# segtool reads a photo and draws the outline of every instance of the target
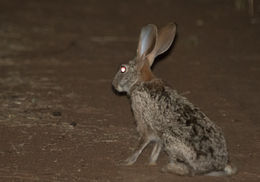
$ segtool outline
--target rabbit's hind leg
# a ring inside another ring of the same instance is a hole
[[[190,171],[188,166],[184,163],[175,161],[175,162],[172,161],[166,165],[162,170],[163,172],[167,172],[172,173],[183,176],[186,175],[190,175]]]

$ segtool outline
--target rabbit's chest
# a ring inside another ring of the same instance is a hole
[[[152,100],[149,94],[144,92],[141,92],[131,97],[131,105],[133,113],[137,123],[137,129],[140,133],[141,132],[144,130],[151,130],[155,132],[158,132],[158,126],[160,126],[160,121],[162,120],[162,116],[161,112],[160,107],[154,98]]]

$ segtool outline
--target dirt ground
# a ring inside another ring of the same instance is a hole
[[[33,0],[0,0],[0,182],[16,181],[71,182],[75,181],[108,182],[120,181],[128,182],[173,181],[178,182],[215,181],[260,181],[260,60],[260,2],[254,2],[254,14],[249,15],[247,1],[239,0],[198,0],[194,1],[180,0],[111,1]],[[138,38],[141,27],[152,22],[160,27],[170,22],[176,22],[178,26],[178,36],[172,49],[164,56],[159,59],[153,69],[155,74],[166,81],[201,109],[224,130],[232,162],[238,167],[238,174],[230,177],[181,177],[159,171],[167,162],[167,154],[161,153],[157,166],[148,166],[147,162],[151,151],[151,145],[147,148],[134,165],[128,167],[119,165],[122,160],[126,159],[137,145],[138,135],[135,129],[135,124],[127,97],[115,95],[111,88],[111,82],[120,64],[125,63],[134,57]]]

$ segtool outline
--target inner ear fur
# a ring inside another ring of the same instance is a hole
[[[168,50],[170,47],[175,37],[176,33],[176,25],[173,23],[169,23],[169,24],[160,29],[160,30],[157,36],[156,35],[156,40],[154,48],[147,56],[148,61],[150,66],[152,66],[153,63],[155,58],[156,57],[161,54]]]
[[[141,31],[139,38],[138,46],[137,51],[137,58],[139,58],[139,60],[144,60],[140,58],[142,58],[146,57],[149,54],[154,50],[156,44],[157,38],[157,28],[156,26],[152,24],[147,24],[149,25],[144,26]]]

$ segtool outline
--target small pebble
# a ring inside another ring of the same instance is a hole
[[[72,122],[69,124],[74,127],[78,124],[77,123],[73,121],[74,122]]]
[[[54,116],[61,116],[62,115],[61,112],[57,111],[56,111],[51,114]]]

